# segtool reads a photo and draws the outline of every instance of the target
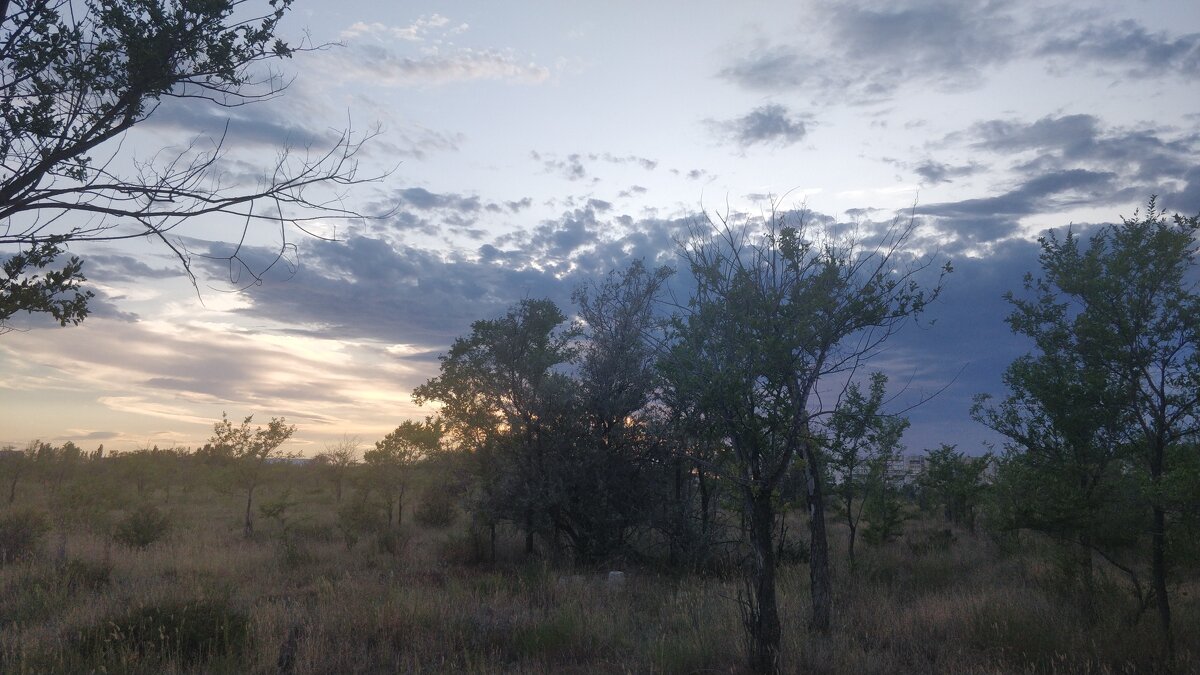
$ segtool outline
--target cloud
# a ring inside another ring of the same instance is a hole
[[[377,22],[357,22],[341,32],[340,37],[344,39],[352,39],[367,36],[387,37],[401,40],[417,42],[425,40],[431,33],[440,36],[450,35],[464,32],[470,27],[464,23],[448,28],[452,21],[443,15],[436,14],[421,16],[408,26],[390,26]]]
[[[755,109],[742,117],[725,121],[709,121],[710,127],[720,135],[727,138],[743,148],[756,144],[783,147],[799,142],[805,137],[807,132],[806,123],[804,119],[791,113],[786,107],[778,104],[769,104]]]
[[[939,91],[956,93],[979,87],[990,73],[1017,60],[1035,61],[1053,75],[1103,67],[1122,76],[1144,78],[1171,75],[1193,80],[1200,74],[1200,34],[1173,36],[1165,32],[1152,32],[1136,20],[1107,21],[1069,7],[1040,6],[1036,12],[1019,12],[1016,3],[973,0],[951,2],[903,0],[892,3],[849,2],[811,7],[805,13],[806,31],[792,31],[785,37],[757,36],[751,48],[736,46],[730,50],[737,54],[718,74],[726,79],[751,90],[771,92],[798,91],[821,98],[859,105],[891,100],[902,88],[931,87]]]
[[[441,85],[479,80],[494,80],[525,84],[536,84],[549,80],[551,69],[519,56],[511,50],[462,48],[438,46],[418,55],[411,56],[399,54],[386,47],[374,44],[351,43],[346,50],[332,56],[342,77],[367,80],[379,86]]]
[[[401,201],[422,210],[441,209],[447,209],[471,213],[479,211],[481,207],[479,198],[475,196],[467,197],[455,194],[438,194],[419,187],[399,189],[395,194]]]
[[[1171,74],[1195,81],[1200,75],[1200,34],[1193,33],[1172,38],[1164,30],[1153,34],[1135,20],[1119,21],[1085,25],[1074,30],[1067,29],[1048,37],[1036,50],[1037,55],[1064,59],[1071,65],[1111,66],[1130,77],[1150,77]]]
[[[530,152],[530,158],[540,163],[546,173],[555,173],[570,181],[578,181],[590,177],[590,171],[586,163],[605,163],[618,166],[627,165],[637,166],[647,171],[654,171],[659,164],[658,160],[634,155],[617,155],[608,152],[600,153],[571,153],[563,156],[553,153],[535,151]]]
[[[292,115],[284,118],[282,106],[266,104],[241,106],[234,108],[224,107],[188,99],[167,99],[147,118],[138,125],[139,129],[155,129],[185,132],[191,137],[200,136],[223,140],[224,148],[254,148],[321,147],[332,146],[339,141],[339,135],[328,128],[314,129],[295,122],[304,117]]]
[[[973,86],[983,70],[1008,59],[1015,49],[1013,22],[1002,9],[1002,3],[972,2],[939,2],[908,5],[899,4],[880,9],[846,3],[815,9],[809,18],[813,26],[802,43],[780,42],[752,49],[719,72],[721,76],[747,88],[768,91],[798,90],[853,103],[865,103],[887,99],[901,87],[922,81],[944,90],[957,90]]]
[[[976,173],[983,168],[974,162],[966,165],[955,166],[927,160],[914,167],[913,171],[919,175],[925,184],[950,183],[956,178],[969,176]]]

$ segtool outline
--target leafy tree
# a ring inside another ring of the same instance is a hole
[[[535,533],[549,529],[548,515],[556,500],[555,487],[549,471],[558,440],[549,420],[568,418],[555,409],[571,402],[563,397],[574,390],[563,373],[556,370],[574,359],[574,328],[560,329],[566,318],[553,301],[525,299],[511,308],[501,319],[475,321],[469,336],[456,339],[448,353],[441,357],[440,374],[413,391],[416,402],[441,402],[440,417],[459,446],[473,449],[480,492],[477,507],[488,522],[507,521],[526,532],[525,553],[533,554]]]
[[[1176,489],[1191,482],[1200,425],[1200,291],[1197,280],[1196,239],[1200,216],[1166,218],[1152,197],[1145,214],[1123,219],[1120,225],[1102,227],[1084,246],[1072,231],[1061,239],[1052,235],[1041,240],[1041,278],[1025,277],[1030,299],[1013,299],[1014,310],[1009,323],[1016,332],[1032,337],[1047,359],[1061,352],[1061,359],[1076,371],[1065,379],[1076,384],[1074,400],[1088,414],[1103,415],[1101,440],[1114,442],[1140,485],[1141,502],[1149,511],[1149,564],[1164,653],[1170,660],[1174,651],[1169,590],[1171,528],[1200,502],[1196,490]],[[1070,418],[1050,420],[1056,434],[1076,435]],[[1041,409],[1057,404],[1051,395],[1036,398]],[[1028,451],[1019,436],[1013,442]]]
[[[1005,451],[998,464],[993,499],[996,523],[1001,529],[1028,528],[1051,536],[1067,547],[1068,574],[1082,582],[1081,608],[1087,617],[1093,618],[1095,592],[1092,559],[1095,552],[1130,575],[1139,603],[1146,601],[1135,569],[1118,561],[1118,552],[1136,543],[1137,532],[1144,527],[1141,516],[1144,511],[1130,496],[1132,478],[1124,461],[1126,430],[1131,421],[1119,403],[1122,393],[1105,365],[1089,359],[1072,332],[1059,330],[1066,304],[1017,301],[1008,294],[1015,307],[1008,320],[1016,331],[1033,337],[1037,352],[1016,359],[1003,376],[1010,393],[996,405],[985,395],[978,396],[971,412],[974,418],[1006,437]],[[1054,330],[1040,330],[1039,325],[1059,324]]]
[[[364,453],[364,460],[369,469],[374,483],[382,488],[387,506],[387,525],[391,525],[394,504],[396,527],[402,524],[404,501],[413,465],[438,450],[443,432],[440,420],[428,418],[422,422],[405,421],[381,440],[376,442],[374,448]]]
[[[266,479],[265,470],[269,462],[294,456],[279,449],[293,434],[296,427],[287,425],[284,418],[272,418],[266,427],[251,428],[253,416],[248,416],[236,427],[223,412],[222,420],[214,424],[214,432],[209,441],[214,455],[228,460],[234,483],[246,491],[246,503],[244,519],[244,533],[247,538],[253,536],[254,528],[252,509],[254,492]]]
[[[357,184],[355,156],[360,146],[347,132],[326,152],[296,154],[284,149],[257,188],[234,190],[217,166],[223,152],[223,137],[204,150],[195,142],[172,157],[170,151],[149,162],[130,161],[120,143],[123,134],[152,116],[164,99],[186,100],[189,104],[234,107],[279,96],[288,82],[278,72],[261,70],[257,63],[290,57],[296,49],[277,38],[280,22],[290,9],[292,0],[269,0],[256,11],[252,0],[108,0],[82,3],[69,0],[4,0],[0,5],[0,227],[0,245],[18,249],[5,263],[0,283],[0,322],[18,311],[47,312],[62,324],[82,321],[90,293],[78,290],[84,279],[78,257],[47,271],[70,242],[123,240],[144,237],[158,240],[177,256],[190,276],[190,254],[167,234],[190,217],[220,214],[251,225],[257,222],[299,225],[315,215],[351,215],[334,200],[312,195],[313,188]],[[245,271],[257,280],[263,270],[250,268],[236,250],[228,259],[235,273]],[[280,257],[287,249],[286,240],[280,242]]]
[[[80,323],[87,315],[87,302],[94,293],[80,289],[80,284],[86,280],[82,273],[82,261],[74,256],[60,269],[45,270],[63,251],[60,238],[52,238],[36,244],[8,258],[2,265],[3,274],[0,278],[0,335],[8,331],[8,319],[19,312],[48,313],[62,326]]]
[[[890,513],[886,501],[895,493],[888,491],[888,468],[901,452],[900,438],[910,422],[904,418],[885,415],[882,411],[887,378],[882,372],[871,374],[869,394],[864,395],[858,383],[852,383],[829,420],[828,469],[833,477],[832,492],[837,500],[848,528],[848,555],[851,568],[855,562],[855,541],[861,519],[868,502],[877,517],[886,518]]]
[[[649,521],[660,488],[662,447],[650,433],[647,409],[656,390],[655,347],[650,337],[659,322],[655,310],[659,295],[673,271],[665,267],[650,271],[638,260],[622,271],[610,273],[601,283],[578,288],[573,295],[584,327],[578,359],[577,389],[578,417],[562,421],[563,430],[574,429],[575,438],[560,446],[569,450],[556,473],[563,485],[564,504],[554,512],[555,526],[565,532],[579,560],[591,562],[623,549],[630,530]],[[567,406],[562,411],[575,415]]]
[[[714,235],[699,230],[684,252],[698,287],[688,312],[677,323],[679,349],[667,367],[679,390],[690,391],[699,408],[709,411],[723,436],[731,459],[727,477],[737,485],[751,551],[744,617],[751,640],[751,668],[760,671],[777,670],[780,629],[776,603],[773,528],[777,493],[795,458],[804,459],[810,533],[811,629],[823,632],[829,630],[832,595],[825,517],[825,475],[816,425],[830,412],[819,407],[818,384],[850,373],[881,349],[884,342],[910,317],[922,313],[941,287],[924,288],[917,278],[931,263],[902,264],[899,253],[912,227],[891,227],[869,249],[851,241],[819,240],[801,223],[789,222],[782,213],[772,211],[759,238],[724,221]]]
[[[918,477],[918,484],[927,502],[940,508],[946,521],[974,529],[977,514],[987,488],[985,473],[992,460],[990,453],[977,457],[971,457],[956,449],[956,445],[942,444],[939,448],[927,450],[925,471]]]

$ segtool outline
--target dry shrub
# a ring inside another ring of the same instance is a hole
[[[12,563],[31,554],[49,529],[48,521],[44,514],[29,510],[17,510],[0,514],[0,564]]]

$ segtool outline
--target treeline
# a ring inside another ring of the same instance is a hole
[[[892,467],[907,420],[887,412],[887,377],[867,369],[896,331],[931,308],[951,266],[906,255],[913,226],[901,224],[864,241],[827,236],[784,214],[771,214],[760,233],[718,222],[681,245],[695,292],[668,312],[657,312],[670,271],[636,264],[574,294],[574,320],[548,300],[522,300],[500,318],[479,321],[442,356],[440,374],[415,391],[417,401],[437,403],[446,434],[469,458],[472,469],[470,504],[478,525],[492,530],[502,522],[524,533],[527,553],[541,546],[581,562],[645,555],[647,542],[657,543],[671,564],[700,567],[732,529],[741,546],[746,585],[740,597],[752,670],[776,671],[782,627],[775,584],[777,564],[788,552],[785,512],[803,504],[808,528],[803,557],[810,569],[809,631],[828,632],[833,608],[828,525],[834,517],[845,523],[851,572],[859,524],[869,541],[887,541],[906,515]],[[1096,599],[1096,565],[1108,565],[1126,580],[1139,608],[1132,621],[1154,606],[1166,664],[1172,660],[1171,581],[1196,573],[1200,517],[1200,298],[1194,254],[1198,218],[1164,217],[1151,201],[1146,214],[1101,229],[1085,243],[1073,234],[1042,239],[1041,274],[1026,276],[1024,296],[1009,294],[1011,330],[1032,339],[1035,349],[1005,372],[1008,394],[997,403],[981,395],[972,415],[1007,439],[999,456],[970,457],[948,445],[929,452],[918,498],[936,502],[946,518],[974,529],[979,513],[994,536],[1011,539],[1023,531],[1039,531],[1060,544],[1072,567],[1085,617]]]

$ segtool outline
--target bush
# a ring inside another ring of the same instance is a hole
[[[0,515],[0,564],[10,563],[28,555],[34,550],[49,529],[48,522],[43,514],[32,511],[11,511]]]
[[[377,508],[364,496],[348,503],[338,511],[338,517],[337,526],[342,535],[347,551],[352,550],[361,536],[371,532],[378,532],[382,527],[383,521]]]
[[[458,516],[458,511],[454,496],[447,491],[438,490],[426,494],[424,499],[415,511],[414,516],[417,522],[421,525],[428,528],[443,529],[453,525]]]
[[[110,584],[113,565],[106,561],[93,561],[85,559],[69,559],[58,569],[61,576],[61,582],[69,592],[86,591],[98,591]]]
[[[209,600],[198,600],[189,602],[168,601],[163,604],[147,606],[104,620],[81,635],[80,653],[104,661],[125,662],[130,655],[176,658],[185,663],[193,665],[217,656],[238,655],[245,653],[250,637],[250,620],[246,615],[229,607],[226,603]]]
[[[144,549],[157,542],[167,535],[170,529],[170,517],[152,504],[146,503],[129,512],[117,525],[113,535],[115,540],[119,543],[130,548]]]

